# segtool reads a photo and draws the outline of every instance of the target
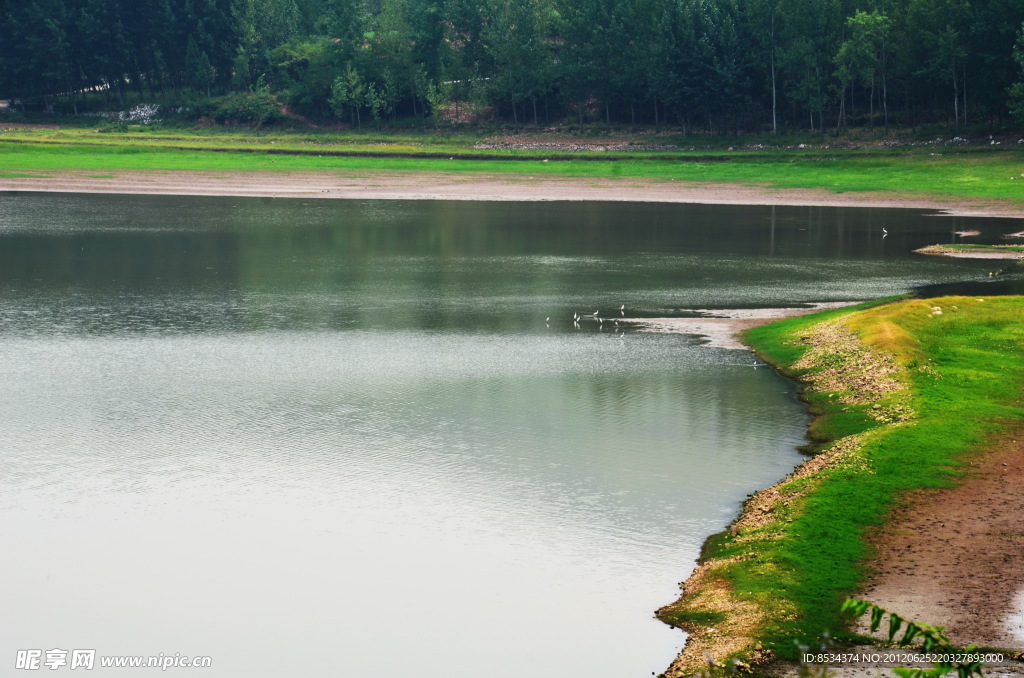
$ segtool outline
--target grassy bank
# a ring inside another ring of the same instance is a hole
[[[841,602],[863,582],[869,550],[864,540],[865,531],[882,522],[903,491],[947,486],[957,480],[966,456],[1009,427],[1019,427],[1024,418],[1024,297],[984,298],[947,297],[927,300],[905,300],[796,318],[749,330],[747,339],[760,356],[805,385],[803,395],[815,417],[808,446],[817,454],[781,483],[751,497],[733,528],[708,540],[698,569],[687,583],[680,601],[660,611],[661,619],[691,630],[693,641],[669,674],[682,675],[709,652],[720,658],[734,654],[760,659],[794,656],[797,643],[812,643],[825,631],[842,637]]]
[[[185,170],[215,172],[330,172],[349,175],[373,172],[400,172],[498,175],[539,177],[636,179],[717,182],[786,188],[823,189],[834,192],[875,192],[898,196],[988,200],[1024,206],[1024,194],[1019,177],[1024,171],[1024,151],[1015,147],[906,146],[898,150],[878,147],[830,148],[826,146],[733,150],[719,148],[669,151],[595,151],[564,149],[479,148],[480,138],[400,134],[363,135],[166,130],[162,131],[131,130],[114,132],[85,129],[36,129],[6,129],[0,132],[0,172],[4,176],[44,175],[68,171]]]

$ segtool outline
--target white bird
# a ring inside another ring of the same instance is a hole
[[[550,317],[546,317],[545,320],[546,323],[550,322]]]
[[[888,232],[887,230],[883,225],[882,230],[883,234],[886,235],[888,234]]]
[[[620,306],[620,311],[624,311],[625,306],[624,305],[624,304]]]

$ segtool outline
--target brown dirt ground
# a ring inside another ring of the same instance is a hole
[[[914,493],[894,513],[891,520],[870,539],[879,551],[871,565],[879,571],[869,582],[862,597],[907,618],[945,627],[953,643],[1020,649],[1024,646],[1024,539],[1024,430],[997,443],[991,450],[973,455],[963,483],[955,488]]]
[[[785,189],[744,185],[635,179],[542,178],[475,174],[362,173],[346,176],[339,172],[249,173],[227,173],[180,171],[103,171],[38,172],[29,177],[0,177],[0,190],[143,194],[375,199],[513,200],[517,201],[586,200],[726,204],[745,204],[817,206],[902,207],[932,209],[963,216],[995,216],[1024,218],[1024,208],[1007,204],[981,201],[925,199],[876,194],[835,194],[823,190]]]

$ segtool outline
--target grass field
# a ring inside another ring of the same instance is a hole
[[[825,630],[842,639],[841,603],[864,581],[869,550],[863,538],[866,529],[881,522],[904,491],[948,486],[956,481],[966,457],[1008,429],[1019,428],[1024,418],[1024,297],[965,298],[949,297],[891,302],[857,310],[840,310],[782,321],[748,331],[747,338],[761,357],[806,385],[803,396],[816,417],[810,431],[812,450],[820,454],[775,489],[756,494],[733,529],[710,538],[702,555],[709,573],[675,605],[662,611],[662,619],[702,633],[705,620],[714,618],[719,632],[743,637],[743,644],[728,649],[749,655],[758,645],[781,657],[794,657],[797,643],[815,644]],[[731,623],[729,616],[740,609],[746,617]]]
[[[541,177],[635,179],[717,182],[785,188],[822,189],[836,193],[873,192],[904,197],[989,200],[1024,206],[1024,150],[1009,146],[989,147],[908,146],[900,149],[799,147],[734,151],[717,147],[690,150],[610,152],[475,148],[482,138],[473,135],[413,134],[342,134],[208,130],[147,130],[101,131],[79,128],[53,130],[12,128],[0,130],[0,171],[6,174],[53,173],[72,170],[101,172],[142,170],[228,172],[329,172],[352,176],[373,172],[477,174]]]

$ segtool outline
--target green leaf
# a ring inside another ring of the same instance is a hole
[[[870,629],[872,633],[878,630],[881,624],[883,618],[886,611],[882,607],[874,606],[871,612],[871,624]]]
[[[902,626],[904,621],[900,616],[890,612],[889,623],[888,638],[891,643]]]
[[[855,599],[847,599],[843,604],[841,608],[842,612],[855,618],[862,616],[871,604],[867,601]]]
[[[908,622],[906,628],[904,635],[899,642],[899,645],[907,645],[920,634],[921,630],[919,626],[912,622]]]

